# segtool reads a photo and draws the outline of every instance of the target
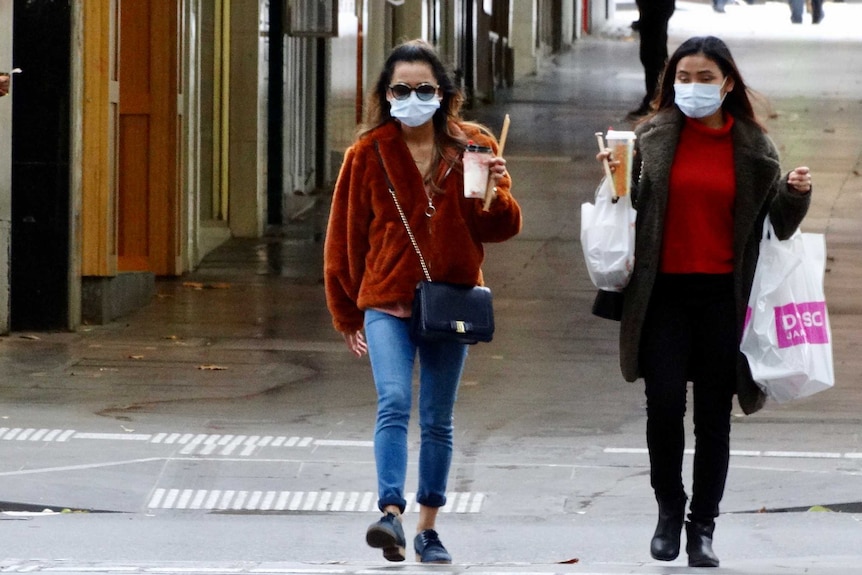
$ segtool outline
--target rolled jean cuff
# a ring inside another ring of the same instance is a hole
[[[425,507],[438,508],[444,507],[447,501],[445,494],[435,494],[417,495],[417,502]]]
[[[384,511],[386,507],[391,506],[397,506],[402,514],[405,512],[406,504],[406,500],[402,498],[391,498],[387,499],[378,499],[378,507],[380,511]]]

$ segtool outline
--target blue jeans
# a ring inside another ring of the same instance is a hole
[[[452,343],[424,343],[417,346],[409,337],[409,321],[374,310],[365,312],[365,332],[378,399],[377,416],[374,439],[374,448],[378,479],[378,507],[382,510],[389,505],[398,506],[403,512],[406,506],[404,487],[406,478],[408,425],[411,411],[414,364],[417,352],[420,360],[419,415],[420,432],[419,481],[416,497],[417,502],[427,507],[443,507],[446,502],[446,490],[453,449],[453,412],[460,380],[467,353],[467,345]]]

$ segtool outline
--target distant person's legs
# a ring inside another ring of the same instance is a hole
[[[647,114],[650,109],[650,104],[655,94],[663,68],[668,57],[667,46],[667,21],[661,18],[642,15],[640,20],[639,31],[640,36],[639,57],[644,69],[645,77],[645,94],[639,107],[630,114],[640,116]]]
[[[791,13],[791,22],[797,24],[802,23],[802,18],[804,10],[804,6],[805,0],[789,0],[789,2]]]
[[[638,2],[639,13],[638,28],[640,37],[639,52],[640,60],[644,68],[645,78],[645,94],[639,107],[629,113],[629,119],[635,119],[649,113],[651,108],[650,104],[654,96],[668,56],[667,46],[668,36],[668,23],[675,9],[675,0],[652,0],[648,2]]]
[[[812,20],[813,24],[819,24],[822,20],[824,16],[823,5],[823,0],[811,0]]]

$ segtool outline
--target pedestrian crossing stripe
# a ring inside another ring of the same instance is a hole
[[[163,432],[154,434],[132,433],[105,433],[79,432],[75,430],[0,427],[0,441],[32,441],[65,443],[71,440],[91,440],[136,441],[154,444],[180,446],[180,455],[236,455],[248,457],[252,455],[259,449],[265,447],[305,448],[321,446],[342,447],[373,447],[373,441],[337,440],[317,440],[313,437],[303,436],[250,435],[216,434],[174,433]]]
[[[342,491],[266,491],[173,489],[157,488],[153,493],[147,505],[148,509],[198,510],[223,511],[260,511],[303,512],[368,512],[377,510],[377,498],[374,492]],[[447,494],[447,504],[439,510],[443,513],[470,514],[479,513],[485,500],[485,494],[477,492],[452,492]],[[418,512],[419,506],[415,499],[415,493],[410,493],[405,498],[407,502],[406,509]]]
[[[14,428],[0,427],[0,439],[8,441],[27,441],[58,442],[66,442],[75,434],[74,430],[24,428]]]

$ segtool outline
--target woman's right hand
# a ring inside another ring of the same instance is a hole
[[[600,152],[596,155],[596,160],[602,163],[607,160],[612,174],[620,164],[620,161],[613,159],[611,150],[607,148],[604,151]]]
[[[367,353],[367,344],[361,330],[354,332],[342,332],[342,335],[351,353],[357,357],[361,357]]]

